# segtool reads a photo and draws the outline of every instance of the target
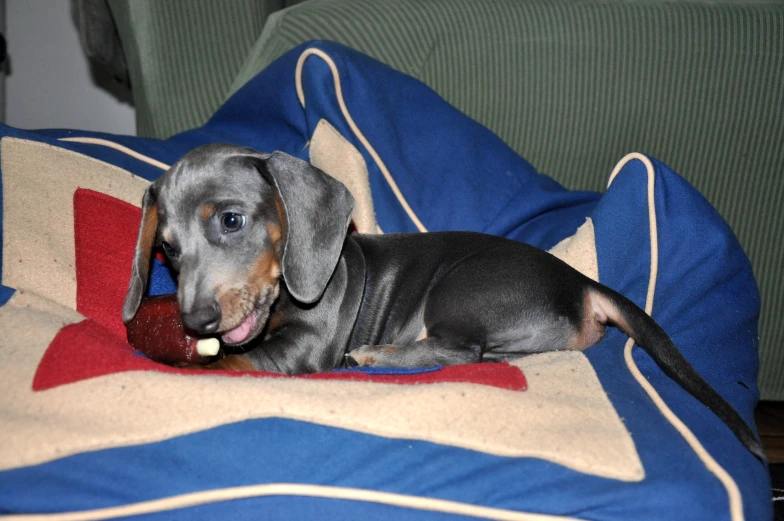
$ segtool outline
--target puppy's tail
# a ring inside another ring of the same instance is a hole
[[[766,458],[761,444],[751,429],[732,406],[708,384],[681,353],[663,329],[646,313],[628,298],[604,286],[594,285],[588,291],[586,302],[590,308],[585,311],[593,312],[593,316],[602,324],[607,323],[615,326],[629,336],[652,357],[658,366],[672,379],[707,407],[724,422],[749,451],[764,463]]]

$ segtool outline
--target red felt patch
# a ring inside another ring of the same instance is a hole
[[[129,280],[137,232],[141,218],[140,209],[124,202],[91,190],[79,189],[74,193],[74,204],[77,294],[77,310],[89,319],[66,326],[60,330],[42,358],[33,381],[33,390],[40,391],[90,378],[128,371],[148,370],[197,376],[207,374],[231,377],[244,376],[287,378],[291,377],[266,372],[197,371],[176,368],[157,363],[137,353],[127,342],[125,327],[121,320],[121,310]],[[428,384],[446,382],[462,382],[493,386],[516,391],[524,391],[527,385],[525,377],[519,368],[503,363],[450,366],[440,370],[411,374],[371,374],[359,372],[338,372],[296,376],[295,378],[359,381],[401,384]]]
[[[60,330],[42,358],[33,381],[33,390],[39,391],[95,377],[131,370],[147,370],[156,369],[156,363],[136,353],[128,343],[108,329],[95,321],[89,319],[78,323],[65,326]]]
[[[122,339],[126,339],[126,330],[121,318],[121,310],[130,277],[137,233],[141,220],[141,209],[101,193],[85,189],[77,189],[74,195],[74,222],[77,292],[77,311],[105,327]]]
[[[292,376],[261,372],[203,371],[176,368],[157,363],[139,354],[126,342],[115,336],[111,331],[94,321],[89,319],[62,328],[50,345],[40,363],[33,382],[33,390],[41,391],[95,377],[127,371],[152,370],[162,372],[197,376],[206,374],[233,377],[243,376],[356,381],[401,384],[428,384],[448,382],[461,382],[487,385],[515,391],[524,391],[527,387],[525,376],[518,368],[504,363],[459,365],[445,367],[439,370],[415,374],[398,375],[390,374],[370,374],[358,372],[337,372]]]

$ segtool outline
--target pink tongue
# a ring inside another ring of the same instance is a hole
[[[246,339],[257,319],[257,314],[253,312],[238,326],[224,333],[222,336],[224,342],[233,344],[241,342]]]

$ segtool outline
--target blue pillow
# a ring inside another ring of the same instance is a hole
[[[758,293],[748,260],[726,224],[697,191],[658,160],[635,153],[621,160],[606,194],[569,191],[539,173],[486,129],[452,108],[421,83],[350,49],[328,42],[310,42],[290,51],[238,91],[204,126],[161,141],[70,130],[25,131],[0,127],[3,234],[0,378],[4,383],[0,415],[6,437],[0,452],[0,512],[7,514],[64,513],[70,518],[193,519],[283,519],[531,519],[531,514],[601,520],[688,518],[718,520],[763,519],[771,517],[767,471],[712,413],[663,375],[651,359],[615,329],[585,353],[549,353],[506,365],[444,369],[426,384],[408,385],[408,374],[282,378],[196,374],[152,365],[131,353],[114,322],[86,312],[92,302],[84,281],[104,290],[108,307],[124,292],[131,261],[124,252],[136,226],[106,232],[111,223],[136,219],[144,187],[186,152],[204,143],[227,142],[330,163],[329,152],[370,187],[373,217],[382,231],[474,230],[501,235],[549,249],[648,309],[706,380],[751,423],[756,400]],[[162,264],[154,269],[153,292],[172,291],[175,281]],[[85,248],[83,228],[108,242]],[[108,265],[104,281],[81,266]]]

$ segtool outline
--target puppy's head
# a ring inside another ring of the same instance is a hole
[[[156,244],[160,245],[178,273],[178,301],[185,326],[201,334],[221,333],[225,344],[243,344],[255,338],[264,328],[272,304],[279,294],[279,280],[281,275],[291,296],[302,303],[312,303],[320,298],[338,262],[354,202],[348,190],[341,184],[307,163],[282,153],[261,154],[250,149],[228,145],[206,145],[188,153],[147,189],[143,201],[143,216],[138,238],[131,278],[123,309],[123,321],[128,323],[137,311],[147,286],[151,251]]]

